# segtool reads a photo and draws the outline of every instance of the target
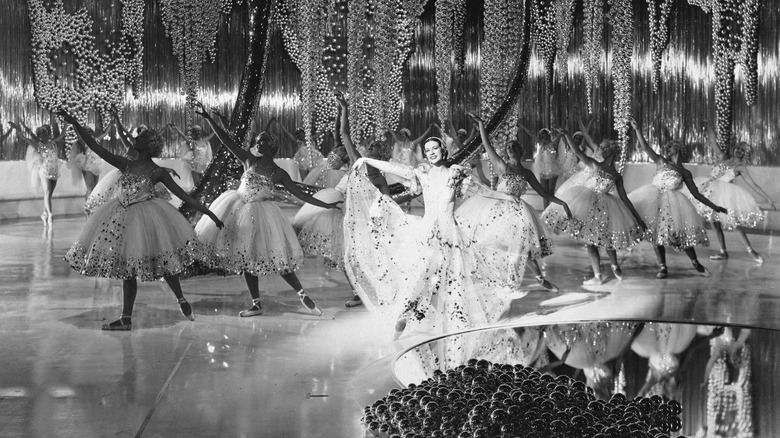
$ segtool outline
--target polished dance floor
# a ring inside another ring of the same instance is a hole
[[[71,270],[62,258],[83,224],[84,218],[57,219],[52,234],[42,234],[40,222],[0,223],[0,437],[363,437],[360,421],[363,406],[385,395],[395,384],[388,365],[406,348],[426,339],[420,335],[393,343],[387,328],[376,327],[365,308],[345,309],[352,292],[343,274],[330,271],[316,258],[307,258],[299,276],[305,288],[325,312],[321,318],[309,314],[278,275],[260,279],[265,315],[240,319],[237,314],[251,303],[242,277],[205,276],[183,280],[183,286],[196,314],[194,323],[181,316],[173,295],[162,282],[140,283],[132,332],[101,332],[100,325],[118,318],[121,304],[121,282],[86,278]],[[591,272],[585,249],[569,238],[556,238],[556,253],[546,260],[546,275],[563,290],[554,296],[525,280],[527,294],[513,303],[506,320],[537,323],[601,319],[641,319],[738,324],[780,329],[780,257],[772,235],[749,235],[755,247],[766,259],[765,265],[756,265],[733,234],[726,233],[731,259],[722,263],[708,260],[715,248],[699,249],[700,257],[712,276],[698,277],[683,254],[668,250],[669,279],[657,281],[653,250],[647,243],[619,254],[626,278],[586,289],[580,283]]]

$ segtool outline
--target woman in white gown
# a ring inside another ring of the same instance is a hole
[[[446,150],[443,140],[429,137],[423,145],[428,161],[417,168],[365,158],[358,159],[354,166],[358,171],[351,173],[348,182],[344,229],[346,268],[350,280],[366,306],[388,322],[395,321],[395,339],[407,328],[437,333],[447,333],[495,323],[506,309],[513,297],[504,273],[497,270],[510,264],[505,261],[485,258],[476,240],[469,239],[457,225],[454,214],[455,197],[462,191],[467,169],[461,166],[446,166]],[[382,171],[400,176],[412,186],[420,187],[426,208],[423,218],[405,214],[390,197],[382,196],[360,169],[368,164]],[[518,254],[502,254],[507,258],[523,259],[529,248],[518,248]],[[504,199],[512,199],[506,194],[491,192]],[[492,257],[501,257],[496,250]]]

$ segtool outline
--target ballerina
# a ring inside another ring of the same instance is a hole
[[[655,152],[647,143],[636,120],[632,118],[630,124],[636,134],[639,145],[656,165],[656,172],[651,184],[640,187],[631,192],[628,196],[648,226],[644,239],[653,244],[659,267],[657,278],[663,279],[668,277],[665,246],[671,246],[686,253],[697,273],[707,277],[710,272],[698,261],[694,246],[699,245],[709,245],[703,222],[690,200],[680,191],[683,183],[692,197],[716,211],[722,213],[727,213],[726,209],[713,203],[699,192],[691,174],[683,165],[684,146],[677,141],[672,140],[663,147],[663,156]]]
[[[22,129],[18,123],[10,122],[10,126],[17,131],[17,137],[27,145],[26,159],[31,178],[33,188],[41,187],[43,192],[43,213],[40,215],[44,228],[51,228],[53,222],[52,201],[52,196],[60,174],[59,170],[60,164],[58,143],[66,136],[65,131],[55,138],[52,138],[51,125],[40,125],[34,133],[23,122],[21,125],[30,137],[24,135]],[[55,119],[51,115],[52,125]]]
[[[203,174],[208,167],[213,157],[213,153],[210,141],[214,134],[214,132],[204,136],[202,127],[198,125],[194,125],[190,127],[190,137],[189,139],[175,124],[171,123],[166,127],[173,128],[180,138],[184,143],[179,152],[180,157],[189,164],[194,185],[198,184],[202,178]]]
[[[238,316],[245,317],[261,315],[263,311],[259,293],[258,276],[276,272],[295,290],[304,306],[312,313],[319,316],[322,312],[304,290],[295,273],[304,256],[292,226],[272,199],[274,186],[281,183],[292,195],[306,202],[325,208],[338,208],[337,203],[326,203],[307,195],[296,186],[287,172],[273,163],[277,147],[276,139],[266,130],[257,135],[250,151],[242,149],[229,133],[216,124],[200,102],[195,103],[200,109],[198,113],[207,121],[220,141],[245,166],[239,189],[223,192],[211,205],[211,209],[224,217],[226,226],[222,230],[203,218],[197,223],[195,230],[200,241],[207,245],[209,252],[208,263],[213,267],[229,272],[243,275],[252,299],[252,306],[240,312]]]
[[[411,131],[407,128],[403,128],[397,133],[393,130],[388,131],[392,137],[393,144],[392,157],[391,161],[400,163],[408,166],[415,167],[424,161],[422,151],[419,144],[429,135],[435,124],[431,124],[422,135],[415,139],[412,139]]]
[[[134,140],[133,149],[138,158],[131,160],[112,154],[97,143],[71,114],[60,110],[59,115],[79,132],[88,147],[109,164],[121,170],[119,196],[107,202],[91,215],[78,238],[65,257],[73,269],[84,275],[119,279],[123,280],[123,306],[121,316],[118,320],[102,326],[102,330],[130,330],[132,326],[131,317],[137,293],[137,280],[148,281],[164,278],[176,297],[183,315],[194,321],[192,307],[183,296],[179,276],[185,267],[203,255],[194,232],[188,221],[169,203],[154,196],[154,184],[161,182],[174,194],[192,207],[208,216],[219,229],[224,225],[214,213],[183,191],[166,171],[155,164],[151,159],[162,152],[163,139],[155,130],[145,130]]]
[[[622,175],[613,167],[621,147],[615,142],[603,141],[598,148],[604,161],[597,161],[573,145],[573,141],[566,131],[560,130],[572,150],[587,167],[587,177],[578,184],[569,186],[567,190],[558,192],[557,197],[567,203],[571,209],[573,218],[568,219],[560,205],[552,204],[542,213],[542,218],[556,234],[565,231],[575,238],[586,242],[594,276],[583,283],[585,285],[599,285],[604,283],[605,279],[601,272],[599,247],[605,248],[610,261],[613,273],[618,280],[623,280],[623,274],[617,260],[617,250],[629,247],[638,241],[646,227],[645,223],[628,198],[624,189]],[[585,127],[580,120],[581,132],[588,143],[594,144]],[[614,186],[617,190],[617,197],[608,193]]]
[[[516,294],[506,280],[507,274],[497,270],[512,264],[510,260],[523,260],[529,248],[519,247],[516,254],[504,254],[504,260],[486,260],[479,248],[456,223],[454,212],[455,198],[462,189],[468,170],[459,165],[446,166],[447,151],[443,140],[433,137],[425,141],[424,150],[428,160],[416,168],[369,158],[360,158],[355,163],[348,182],[344,232],[347,275],[366,306],[388,322],[395,321],[394,339],[398,338],[410,324],[437,333],[446,333],[495,323]],[[382,171],[399,176],[411,185],[420,187],[426,206],[423,218],[407,214],[388,196],[380,194],[359,169],[368,164]],[[496,197],[507,200],[513,198],[494,191]]]
[[[344,146],[338,146],[332,150],[324,161],[309,172],[302,184],[323,188],[331,188],[335,187],[347,172],[349,161],[349,156]]]
[[[720,248],[720,253],[710,256],[710,260],[724,260],[728,259],[723,229],[733,230],[746,246],[748,252],[758,264],[764,264],[764,259],[752,246],[745,232],[745,228],[753,228],[764,219],[764,214],[752,196],[748,191],[733,182],[740,175],[747,185],[757,193],[761,195],[772,210],[776,209],[771,198],[752,178],[746,165],[746,158],[751,148],[746,142],[740,142],[731,148],[730,153],[722,155],[720,162],[712,168],[711,177],[701,177],[694,179],[696,185],[700,187],[701,194],[717,204],[725,207],[727,212],[715,211],[709,206],[693,200],[699,214],[706,220],[711,222],[715,231]]]
[[[540,129],[536,135],[523,125],[519,124],[520,129],[524,132],[531,138],[538,148],[533,167],[544,190],[549,193],[556,193],[557,178],[563,171],[561,148],[561,135],[557,134],[553,135],[549,129],[545,128]],[[543,207],[547,208],[549,204],[548,200],[544,198]]]
[[[533,241],[527,244],[530,250],[526,264],[542,287],[553,292],[558,292],[559,288],[545,278],[537,261],[552,254],[552,244],[536,211],[521,198],[529,184],[540,196],[553,203],[560,204],[570,219],[571,211],[566,203],[545,191],[532,172],[519,164],[523,153],[521,145],[516,141],[511,141],[507,148],[508,161],[500,157],[491,144],[482,119],[471,113],[466,114],[477,123],[481,136],[483,145],[491,162],[499,175],[496,189],[511,196],[514,200],[507,206],[500,201],[478,196],[469,198],[457,210],[458,223],[466,229],[492,228],[497,234],[495,238],[516,244],[525,236],[533,236]],[[525,210],[521,217],[530,217],[533,221],[529,224],[522,224],[516,214],[518,210]],[[515,269],[522,269],[522,266],[515,266]]]
[[[298,145],[293,158],[298,165],[301,179],[305,179],[310,171],[321,163],[324,159],[322,153],[314,146],[309,145],[306,139],[306,134],[303,128],[296,129],[294,134],[291,133],[280,123],[281,132],[291,141]]]

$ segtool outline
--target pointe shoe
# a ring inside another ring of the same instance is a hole
[[[354,295],[354,297],[349,301],[344,304],[348,308],[356,307],[361,306],[363,305],[362,300],[359,295]]]
[[[623,280],[623,274],[621,268],[620,269],[619,265],[611,265],[611,268],[615,277],[618,279],[616,280]]]
[[[709,256],[710,260],[720,261],[723,260],[728,260],[728,255],[727,251],[721,251],[720,253]]]
[[[395,325],[393,337],[393,341],[398,340],[403,333],[406,327],[407,323],[405,319],[399,319],[396,323]]]
[[[182,298],[176,301],[180,304],[181,313],[191,321],[194,321],[194,317],[191,305],[187,302],[186,298]]]
[[[107,331],[130,331],[132,327],[131,317],[127,316],[123,316],[117,320],[108,324],[103,324],[100,330]]]
[[[536,279],[544,289],[554,293],[558,293],[559,292],[559,288],[555,285],[548,281],[544,276],[540,275],[539,276],[535,276]]]
[[[666,266],[665,265],[661,265],[661,267],[659,271],[656,276],[659,279],[666,279],[668,276],[668,271]]]
[[[46,212],[43,212],[40,216],[41,219],[43,223],[43,226],[46,227],[49,225],[48,216]]]
[[[298,292],[298,293],[301,302],[307,309],[310,313],[320,317],[323,313],[317,306],[315,302],[302,290]]]
[[[583,282],[583,285],[588,286],[593,286],[600,285],[604,283],[604,279],[602,275],[601,274],[597,274],[591,278]]]
[[[763,264],[764,262],[764,258],[760,255],[753,249],[749,247],[748,251],[750,255],[754,258],[755,262],[759,264]]]
[[[262,307],[259,300],[253,300],[253,305],[249,309],[240,311],[239,314],[240,317],[248,317],[262,315],[263,311]]]
[[[710,276],[710,274],[708,270],[702,265],[697,261],[693,261],[692,264],[694,268],[697,272],[700,275],[706,277]]]

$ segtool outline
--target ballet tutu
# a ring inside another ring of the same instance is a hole
[[[303,182],[304,184],[323,188],[331,188],[335,187],[346,173],[346,171],[339,169],[332,169],[328,166],[327,161],[323,161],[322,163],[311,170],[307,175]]]
[[[593,190],[581,185],[573,185],[557,192],[555,196],[567,203],[572,213],[572,219],[568,218],[562,206],[555,204],[550,204],[540,217],[556,235],[565,232],[578,239],[596,246],[614,250],[627,248],[635,243],[642,237],[642,233],[630,211],[617,197],[606,193],[598,193]]]
[[[128,279],[137,278],[143,281],[150,281],[180,273],[196,259],[202,258],[203,252],[187,219],[165,200],[153,198],[148,200],[124,206],[116,199],[109,200],[91,215],[77,240],[72,246],[65,257],[73,269],[86,276],[120,279]]]
[[[655,245],[670,246],[680,250],[698,245],[709,246],[708,238],[703,225],[703,221],[686,195],[677,190],[661,191],[653,185],[645,185],[631,192],[628,196],[637,211],[647,225],[647,229],[644,239]]]
[[[549,179],[557,177],[563,172],[563,167],[558,157],[557,153],[542,149],[537,155],[532,165],[533,171],[543,179]]]
[[[304,252],[308,254],[320,255],[324,258],[326,265],[336,270],[344,270],[344,247],[343,243],[344,237],[343,226],[344,214],[343,209],[328,209],[306,203],[302,206],[293,219],[293,227],[298,234],[298,240]],[[321,201],[328,203],[344,201],[344,196],[339,190],[328,188],[317,192],[313,197]]]
[[[752,195],[744,188],[736,184],[719,180],[711,180],[705,177],[701,177],[694,180],[700,193],[716,205],[726,208],[728,212],[726,214],[716,212],[692,197],[691,200],[699,214],[706,220],[712,222],[719,221],[723,228],[730,230],[738,226],[752,228],[756,227],[764,218],[764,214],[759,207]]]
[[[224,222],[224,228],[220,230],[212,220],[204,215],[194,228],[198,238],[206,246],[206,263],[212,267],[232,273],[249,273],[253,275],[262,275],[275,273],[286,274],[297,270],[303,258],[303,253],[290,222],[286,219],[278,206],[272,201],[263,201],[245,202],[236,190],[228,190],[219,196],[210,206],[210,210]]]
[[[552,254],[552,247],[536,212],[525,201],[516,199],[506,200],[495,199],[479,196],[471,196],[456,211],[456,221],[470,239],[478,244],[485,251],[503,253],[512,257],[485,257],[489,260],[508,260],[513,265],[499,270],[499,272],[510,272],[512,267],[523,269],[525,260],[529,257],[533,259],[539,259]],[[525,248],[527,254],[519,254]],[[519,261],[524,262],[518,266]]]

